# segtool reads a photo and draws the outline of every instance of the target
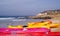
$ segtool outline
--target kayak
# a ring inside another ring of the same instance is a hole
[[[50,30],[45,28],[0,28],[0,32],[6,33],[4,32],[9,33],[7,32],[12,33],[12,32],[19,33],[30,32],[50,32]]]
[[[60,32],[50,32],[49,29],[43,28],[19,28],[21,29],[15,28],[0,28],[0,36],[60,36]]]

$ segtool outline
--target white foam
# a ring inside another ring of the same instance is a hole
[[[14,19],[16,20],[11,20],[14,21],[26,21],[26,19]]]
[[[4,20],[11,19],[15,19],[13,18],[0,18],[0,20]]]

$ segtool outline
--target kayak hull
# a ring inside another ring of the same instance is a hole
[[[16,33],[20,33],[29,32],[50,32],[50,30],[45,28],[0,28],[0,32],[7,33],[14,33],[12,32]]]

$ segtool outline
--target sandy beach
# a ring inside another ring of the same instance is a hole
[[[60,32],[60,21],[59,19],[51,19],[54,25],[54,23],[55,23],[59,24],[59,27],[57,28],[52,28],[51,31],[54,32]]]

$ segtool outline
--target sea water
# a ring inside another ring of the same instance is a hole
[[[14,16],[14,17],[9,16],[11,17],[7,17],[3,16],[5,17],[0,17],[0,28],[7,28],[9,24],[10,25],[14,26],[21,25],[27,25],[29,21],[30,22],[38,22],[43,20],[39,19],[27,19],[24,17],[18,17]]]

